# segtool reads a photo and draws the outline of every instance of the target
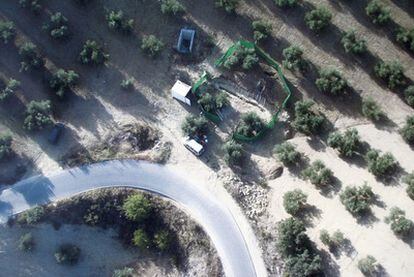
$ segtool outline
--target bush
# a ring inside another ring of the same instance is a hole
[[[358,268],[364,275],[369,276],[375,276],[375,274],[378,270],[378,266],[377,261],[373,256],[369,255],[359,260],[357,266]]]
[[[120,11],[109,11],[106,15],[106,21],[107,19],[108,26],[111,30],[115,30],[121,32],[125,34],[129,34],[132,31],[133,27],[134,20],[125,18],[123,12],[119,10]]]
[[[39,130],[53,123],[50,115],[51,113],[51,106],[49,100],[45,100],[43,101],[31,101],[28,105],[26,111],[26,116],[24,122],[24,128],[30,131],[33,130]]]
[[[113,277],[133,277],[134,271],[134,269],[132,268],[126,267],[122,269],[119,269],[115,270],[112,276]]]
[[[359,187],[351,186],[347,186],[340,195],[340,201],[351,214],[356,215],[362,215],[370,210],[370,206],[374,198],[374,194],[370,186],[369,187],[366,183]]]
[[[161,12],[164,14],[174,15],[178,15],[183,13],[185,12],[185,8],[179,1],[175,0],[162,0],[161,5]]]
[[[223,91],[222,91],[218,93],[215,98],[215,104],[217,109],[219,109],[219,110],[224,108],[230,106],[230,102],[227,93]]]
[[[224,144],[222,148],[225,153],[224,159],[226,163],[230,166],[237,165],[239,166],[242,165],[245,156],[244,151],[242,145],[233,140],[230,140]]]
[[[266,39],[270,34],[272,30],[272,26],[271,23],[264,20],[258,20],[252,22],[252,26],[254,34],[254,39],[256,43]]]
[[[57,13],[50,15],[50,20],[47,24],[46,22],[43,26],[43,29],[48,31],[50,36],[53,38],[58,39],[62,39],[67,38],[69,34],[69,30],[67,25],[68,21],[66,17],[61,14],[60,12],[55,12]]]
[[[248,54],[244,57],[242,67],[243,69],[248,70],[252,69],[257,63],[258,65],[259,60],[258,56],[255,54]]]
[[[215,109],[215,100],[213,96],[209,93],[204,93],[197,101],[200,106],[207,112],[213,112]]]
[[[402,129],[400,131],[401,134],[404,139],[405,140],[410,144],[414,144],[414,116],[411,116],[406,119],[406,123]]]
[[[283,205],[287,213],[288,213],[294,216],[298,214],[299,212],[303,210],[307,203],[307,195],[300,190],[298,189],[294,189],[296,190],[290,191],[285,193],[283,197]]]
[[[318,160],[315,160],[309,167],[304,170],[303,169],[302,175],[303,175],[305,179],[307,179],[313,184],[320,187],[321,186],[325,186],[331,183],[333,175],[333,172],[328,168],[325,165],[322,161]]]
[[[237,127],[236,130],[237,133],[246,137],[255,137],[261,131],[266,127],[264,122],[263,121],[256,113],[252,112],[244,113],[241,117],[241,121]]]
[[[366,7],[366,14],[370,17],[372,22],[375,24],[381,24],[381,25],[389,22],[391,18],[389,9],[385,7],[383,3],[382,3],[378,0],[371,0]]]
[[[221,8],[225,10],[225,12],[230,13],[234,13],[239,3],[239,0],[216,0],[215,3],[216,7],[217,7]]]
[[[293,45],[283,50],[282,54],[284,58],[283,62],[283,66],[290,70],[294,70],[298,69],[299,70],[303,70],[305,67],[306,63],[302,56],[303,56],[303,50],[298,46]]]
[[[283,8],[289,7],[293,7],[297,5],[298,0],[274,0],[275,4],[280,7]]]
[[[37,14],[41,11],[42,7],[41,4],[41,0],[19,0],[19,2],[20,6],[29,10],[36,14]]]
[[[142,40],[141,49],[151,57],[155,57],[156,56],[162,51],[164,47],[164,43],[153,35],[145,35]]]
[[[12,143],[12,139],[11,135],[7,134],[0,134],[0,160],[1,160],[10,155],[12,151],[12,146],[11,148]]]
[[[78,74],[72,70],[65,71],[64,69],[58,69],[57,72],[53,74],[49,82],[49,85],[52,90],[56,92],[56,93],[59,97],[63,97],[66,92],[74,86],[77,82],[79,78]]]
[[[397,163],[394,157],[391,153],[388,152],[382,155],[381,156],[379,151],[374,149],[372,149],[367,152],[365,158],[368,164],[368,170],[377,177],[379,177],[383,178],[387,177],[395,172],[397,168]]]
[[[83,46],[83,48],[81,52],[80,53],[80,59],[81,63],[85,64],[94,65],[98,65],[102,64],[108,60],[109,56],[109,55],[104,52],[101,46],[99,46],[97,42],[91,40],[87,40]]]
[[[81,252],[80,248],[75,245],[71,244],[63,244],[59,246],[54,255],[56,260],[58,264],[62,264],[73,265],[77,263],[79,259]]]
[[[410,220],[405,217],[405,211],[397,207],[392,207],[390,211],[390,212],[389,216],[385,218],[385,222],[390,225],[391,229],[394,233],[395,235],[400,236],[406,236],[410,234],[414,227],[414,222]]]
[[[391,89],[401,86],[405,84],[405,81],[404,70],[401,64],[397,61],[390,62],[386,62],[380,61],[374,68],[374,72],[377,77],[380,78],[386,82],[388,87]]]
[[[181,127],[184,134],[191,137],[207,135],[209,131],[208,125],[208,121],[202,116],[198,116],[190,115],[186,117],[184,122],[183,122]]]
[[[408,105],[411,105],[409,106],[414,107],[414,85],[411,85],[407,87],[404,92],[405,99]]]
[[[400,27],[397,32],[396,37],[397,42],[398,42],[407,47],[412,51],[414,51],[414,28],[410,29],[409,30],[404,28]]]
[[[333,148],[338,150],[340,154],[347,157],[351,157],[354,153],[356,153],[361,144],[360,139],[358,132],[355,128],[351,128],[351,129],[346,130],[344,134],[342,134],[338,132],[331,133],[328,138],[327,142],[329,146]]]
[[[4,44],[6,44],[11,40],[14,38],[16,33],[14,24],[12,21],[8,21],[0,20],[0,39],[2,39]]]
[[[326,245],[331,249],[339,248],[345,241],[345,239],[344,234],[340,231],[338,230],[333,233],[332,236],[324,229],[323,228],[320,232],[320,239],[322,243]]]
[[[369,98],[363,99],[362,104],[362,114],[373,121],[378,121],[385,117],[385,115],[383,111],[382,111],[380,107],[377,103],[372,97],[367,97]]]
[[[278,238],[277,245],[280,252],[284,257],[295,255],[302,253],[310,246],[310,242],[309,238],[306,233],[305,234],[306,229],[302,221],[301,221],[292,217],[281,221],[278,226]]]
[[[246,70],[250,70],[251,69],[259,62],[259,58],[256,54],[254,49],[250,49],[242,47],[238,48],[233,54],[224,61],[223,66],[225,68],[229,70],[233,69],[234,68],[242,63],[242,68]]]
[[[44,214],[44,208],[41,206],[37,206],[35,207],[34,207],[21,213],[18,217],[18,218],[17,222],[22,225],[27,224],[27,225],[31,225],[37,223],[43,218]]]
[[[297,151],[296,150],[294,145],[288,142],[285,142],[275,147],[274,151],[276,155],[281,162],[286,165],[290,165],[298,163],[301,157],[301,154]]]
[[[306,13],[305,18],[305,22],[306,24],[312,31],[319,32],[323,29],[327,27],[327,26],[330,22],[332,17],[332,15],[329,9],[324,6],[320,6],[313,10]]]
[[[366,42],[364,39],[359,39],[356,34],[354,30],[344,32],[342,36],[341,43],[347,53],[357,54],[361,54],[366,52],[367,51],[367,47]]]
[[[413,200],[414,200],[414,170],[412,173],[408,174],[403,178],[403,183],[404,181],[407,185],[407,187],[406,191],[409,197]]]
[[[288,257],[286,260],[286,268],[288,273],[287,276],[299,276],[303,277],[308,276],[318,276],[322,269],[322,258],[318,255],[312,254],[309,250],[305,250],[304,252],[297,255]]]
[[[293,122],[293,127],[298,131],[309,135],[319,132],[324,122],[324,117],[316,112],[312,109],[315,103],[312,101],[307,100],[303,100],[295,103],[295,118]]]
[[[320,76],[316,81],[315,83],[319,90],[325,93],[327,93],[333,95],[338,95],[343,94],[345,93],[348,86],[347,81],[342,77],[340,72],[334,69],[328,68],[330,69],[325,69],[321,71],[320,72]]]
[[[123,204],[122,209],[127,219],[137,222],[141,222],[147,219],[152,211],[152,207],[151,203],[148,199],[147,197],[140,193],[136,193],[136,194],[131,195],[127,198]]]
[[[164,230],[159,230],[154,236],[154,243],[157,248],[161,251],[168,251],[171,245],[171,237],[168,231]]]
[[[132,241],[134,245],[138,247],[142,250],[147,249],[151,246],[151,242],[150,239],[144,229],[136,229],[138,230],[134,231]]]
[[[131,77],[132,78],[128,78],[121,81],[120,85],[123,90],[125,90],[129,91],[133,89],[134,87],[134,79]]]
[[[20,46],[19,50],[19,54],[21,58],[21,64],[20,71],[27,71],[32,68],[40,68],[44,63],[43,59],[41,57],[37,51],[37,48],[33,43],[29,42],[25,42],[24,44]]]
[[[35,242],[33,237],[31,233],[27,233],[23,235],[22,235],[19,240],[18,248],[23,251],[28,252],[26,251],[31,251],[33,250],[35,246]]]
[[[0,101],[4,101],[13,95],[16,89],[20,86],[20,82],[16,80],[11,78],[7,83],[4,88],[3,87],[0,91]]]

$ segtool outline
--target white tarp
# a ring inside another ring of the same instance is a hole
[[[191,90],[191,86],[188,85],[179,80],[177,80],[173,87],[171,89],[172,97],[178,100],[191,106],[191,102],[189,98],[187,97],[189,94]]]

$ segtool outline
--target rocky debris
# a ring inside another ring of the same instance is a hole
[[[267,172],[266,178],[269,180],[273,180],[280,177],[283,173],[284,168],[281,164],[277,164],[275,165],[269,169],[268,174]]]
[[[147,150],[155,146],[156,143],[159,139],[159,135],[157,131],[147,125],[133,124],[129,124],[122,126],[120,131],[111,138],[109,140],[109,144],[114,145],[123,145],[124,148],[128,148],[126,144],[129,144],[132,151],[142,151]]]

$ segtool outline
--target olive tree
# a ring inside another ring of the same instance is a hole
[[[299,189],[294,189],[296,190],[286,192],[283,197],[283,205],[287,213],[291,214],[293,216],[297,215],[298,213],[304,209],[307,203],[307,195],[304,193]]]
[[[404,94],[405,98],[406,101],[409,106],[414,107],[414,85],[410,85],[404,90]]]
[[[256,20],[258,21],[253,21],[252,24],[253,33],[255,42],[257,43],[264,40],[269,37],[270,34],[272,30],[272,26],[270,22],[263,20]]]
[[[332,15],[329,9],[324,6],[320,6],[310,11],[305,14],[305,22],[306,24],[312,31],[319,32],[326,28],[330,22],[332,18]]]
[[[404,237],[410,234],[414,227],[414,222],[411,220],[406,218],[405,214],[407,214],[403,210],[397,207],[392,207],[390,210],[390,215],[385,218],[385,222],[390,225],[391,230],[393,231],[395,235]]]
[[[363,39],[358,38],[355,31],[353,30],[349,30],[351,31],[344,32],[341,39],[341,43],[347,53],[358,54],[366,53],[367,49],[366,41]]]
[[[290,70],[303,70],[305,67],[306,63],[303,57],[303,51],[300,46],[293,45],[289,47],[284,49],[282,53],[284,59],[283,60],[283,66]]]
[[[391,17],[389,8],[386,8],[384,4],[381,1],[377,0],[373,0],[368,3],[368,4],[365,9],[366,13],[371,19],[371,21],[375,24],[379,24],[381,25],[387,23],[391,20]]]
[[[47,31],[52,38],[57,39],[63,39],[68,37],[69,35],[68,21],[66,17],[61,14],[63,13],[57,12],[50,16],[50,18],[49,22],[48,22],[43,25],[43,29]]]
[[[367,256],[359,260],[357,266],[360,271],[366,276],[375,276],[379,269],[379,265],[374,257],[370,255]]]
[[[239,4],[239,0],[215,0],[215,3],[216,7],[223,9],[226,13],[235,13],[235,11],[237,7]]]
[[[15,37],[16,34],[14,22],[5,20],[0,20],[0,39],[4,42],[2,43],[6,44]]]
[[[295,145],[292,144],[288,142],[284,142],[284,143],[278,145],[274,148],[274,152],[279,160],[284,164],[287,165],[292,165],[298,163],[301,157],[301,154],[296,150]]]
[[[406,191],[408,196],[413,200],[414,200],[414,171],[409,174],[408,174],[403,178],[403,182],[407,184],[407,186]]]
[[[360,137],[357,130],[354,128],[350,128],[352,129],[348,129],[342,134],[339,132],[335,132],[330,134],[327,141],[328,145],[333,148],[338,150],[339,153],[344,156],[349,157],[350,157],[356,153],[361,144]]]
[[[0,160],[4,159],[12,153],[12,136],[9,134],[0,134]]]
[[[340,247],[344,244],[345,240],[344,234],[341,231],[337,230],[331,235],[330,235],[328,231],[324,229],[323,228],[320,232],[320,237],[319,237],[322,243],[329,247],[331,249],[336,249]]]
[[[373,121],[380,121],[383,117],[384,119],[385,115],[378,103],[371,97],[368,97],[363,99],[362,104],[362,114],[366,117]]]
[[[302,171],[302,174],[305,179],[309,180],[312,184],[317,186],[319,187],[323,187],[328,185],[332,182],[333,174],[332,170],[326,167],[326,166],[321,160],[317,160],[312,163],[312,164]]]
[[[380,61],[374,68],[374,72],[377,77],[380,78],[386,82],[388,87],[392,89],[402,86],[405,82],[404,69],[400,63],[400,62],[396,61],[388,62]]]
[[[161,12],[164,14],[173,15],[175,15],[173,16],[182,14],[185,12],[185,8],[179,1],[175,0],[162,0],[161,3]]]
[[[340,72],[335,69],[331,68],[327,68],[320,71],[320,76],[315,82],[315,83],[319,90],[325,93],[336,96],[336,95],[340,95],[345,93],[348,87],[348,83],[347,82],[342,76]]]
[[[406,29],[401,27],[397,30],[396,38],[397,42],[405,46],[409,49],[414,52],[414,28],[410,29]]]
[[[43,1],[39,0],[19,0],[19,2],[20,6],[31,11],[36,14],[39,14],[42,8],[41,3]]]
[[[409,116],[411,117],[407,117],[406,122],[402,129],[400,131],[401,134],[405,141],[406,141],[410,144],[414,144],[414,116]]]
[[[33,130],[39,130],[53,123],[51,116],[51,105],[49,100],[45,100],[41,101],[31,101],[28,105],[26,111],[26,116],[24,120],[24,128],[30,131]]]
[[[340,194],[340,201],[351,214],[356,215],[361,215],[369,211],[373,200],[374,200],[374,194],[370,186],[366,183],[359,187],[353,186],[347,186]]]
[[[79,57],[82,64],[93,65],[100,65],[104,63],[108,60],[109,56],[109,55],[105,53],[101,46],[95,41],[91,40],[87,40],[83,46],[83,47],[80,53]]]
[[[208,125],[208,121],[202,116],[198,116],[190,115],[185,118],[185,119],[181,126],[182,130],[184,134],[191,137],[196,136],[202,136],[208,134],[209,130]]]
[[[142,50],[151,57],[154,57],[160,54],[164,47],[164,43],[154,35],[145,35],[142,40],[141,47]]]
[[[325,120],[323,116],[317,111],[313,107],[315,103],[309,100],[304,100],[295,102],[295,118],[293,122],[294,128],[298,131],[308,135],[315,134],[319,132]]]
[[[288,8],[296,6],[298,2],[298,0],[274,0],[275,4],[280,7],[283,8]]]
[[[79,78],[79,76],[75,71],[71,70],[65,71],[64,69],[60,69],[54,73],[49,81],[49,85],[52,90],[56,92],[56,93],[59,97],[63,97],[66,92],[74,86],[77,82]]]
[[[365,158],[368,164],[368,170],[377,177],[384,178],[388,177],[393,174],[397,170],[397,166],[398,164],[392,154],[388,152],[382,155],[381,155],[380,151],[374,149],[370,149],[365,156]]]
[[[265,128],[265,124],[263,121],[256,113],[252,112],[244,113],[241,117],[241,121],[237,127],[236,130],[237,133],[247,137],[253,137],[257,135]]]
[[[243,164],[245,157],[246,156],[242,145],[233,140],[228,140],[222,147],[223,152],[224,150],[224,159],[226,163],[230,166],[240,166]]]
[[[20,71],[27,71],[33,68],[39,68],[43,66],[44,65],[44,61],[38,52],[37,48],[33,43],[29,42],[24,42],[19,48],[19,54],[21,58],[21,63]]]
[[[106,17],[107,23],[109,28],[112,30],[118,31],[125,34],[130,34],[133,28],[133,26],[134,20],[132,19],[125,18],[124,14],[122,10],[116,11],[112,10],[107,12]]]
[[[20,82],[16,80],[11,78],[7,82],[4,86],[0,87],[0,102],[3,101],[4,101],[9,98],[14,94],[16,89],[20,86]]]

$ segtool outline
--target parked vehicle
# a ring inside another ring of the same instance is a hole
[[[62,123],[56,123],[52,129],[52,130],[49,136],[48,141],[52,144],[57,144],[58,141],[60,137],[64,130],[64,124]]]
[[[193,138],[187,137],[185,141],[184,142],[184,146],[191,152],[195,155],[197,156],[201,156],[205,151],[205,149],[204,145],[198,142]]]

